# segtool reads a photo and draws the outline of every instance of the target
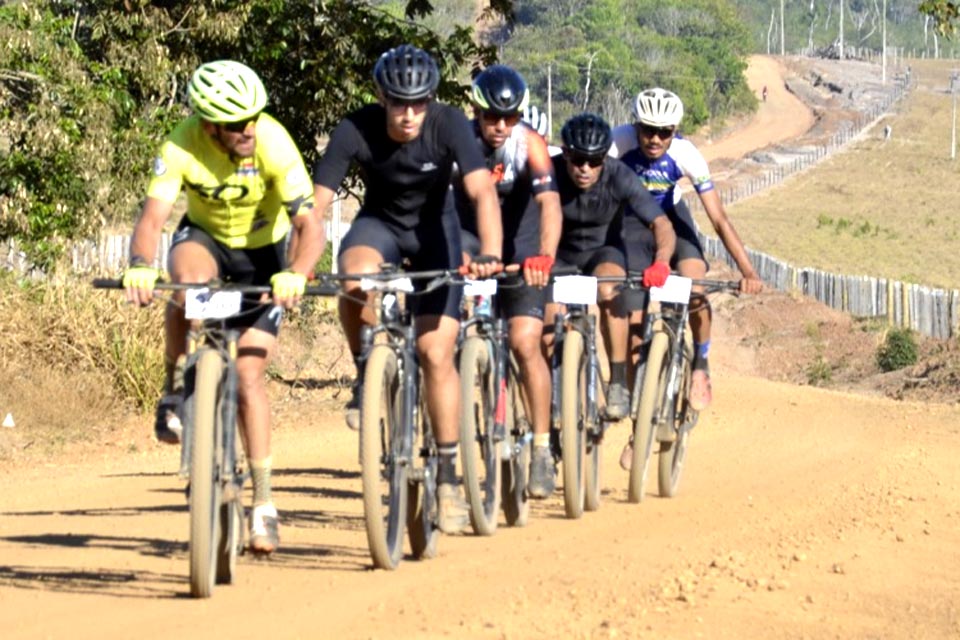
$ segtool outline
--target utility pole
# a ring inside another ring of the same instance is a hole
[[[883,0],[882,7],[882,14],[881,18],[882,22],[882,84],[886,86],[887,68],[887,50],[886,37],[887,33],[886,28],[886,12],[887,0]]]
[[[548,140],[552,135],[552,63],[548,63],[547,68],[547,128]]]
[[[780,21],[781,43],[781,56],[785,58],[785,49],[784,10],[784,0],[780,0]]]
[[[951,146],[951,160],[956,160],[956,131],[957,93],[958,82],[960,82],[960,73],[958,70],[954,70],[951,75],[951,82],[950,87],[952,98],[952,123]]]
[[[840,10],[839,17],[839,60],[844,60],[844,42],[843,38],[844,32],[844,0],[839,0],[839,6]]]

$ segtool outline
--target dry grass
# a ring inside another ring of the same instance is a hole
[[[10,273],[0,273],[0,374],[5,383],[0,386],[0,414],[12,413],[17,423],[16,438],[11,430],[0,441],[0,458],[8,456],[12,448],[29,446],[36,441],[41,449],[57,449],[66,444],[103,436],[101,427],[107,429],[121,413],[132,413],[155,402],[162,383],[162,304],[143,310],[129,308],[119,291],[96,291],[84,280],[17,281]]]
[[[948,92],[950,71],[955,63],[944,61],[914,61],[911,66],[920,86],[900,105],[900,113],[890,114],[841,153],[786,181],[783,185],[733,205],[729,212],[746,245],[795,265],[814,267],[834,272],[884,277],[951,289],[960,283],[960,253],[956,244],[960,233],[960,217],[955,215],[960,159],[950,160],[952,100]],[[890,124],[894,132],[890,141],[883,140],[883,126]]]

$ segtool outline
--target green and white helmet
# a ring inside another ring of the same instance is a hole
[[[251,118],[263,110],[267,102],[267,94],[263,83],[254,71],[242,63],[230,60],[220,60],[203,64],[193,73],[188,88],[188,94],[191,106],[198,115],[205,120],[215,123],[241,122]]]

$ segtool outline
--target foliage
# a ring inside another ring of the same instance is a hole
[[[887,372],[892,371],[915,364],[918,359],[918,346],[916,338],[913,332],[906,328],[893,328],[888,331],[882,343],[877,349],[877,362],[882,371]]]
[[[45,0],[0,7],[0,83],[0,240],[16,238],[40,266],[51,266],[67,240],[91,236],[108,221],[128,227],[145,188],[150,159],[163,135],[187,112],[183,93],[190,74],[200,61],[222,58],[241,59],[259,72],[271,93],[268,109],[291,131],[309,163],[318,156],[318,139],[332,128],[347,111],[374,99],[370,72],[380,52],[407,41],[433,52],[445,76],[438,93],[441,99],[462,103],[465,86],[459,81],[461,70],[493,61],[494,49],[476,44],[470,27],[456,26],[443,36],[418,23],[433,10],[427,0],[406,0],[402,15],[350,0],[232,0],[169,2],[162,0]],[[491,10],[509,13],[509,3],[497,0]]]
[[[960,21],[960,3],[955,2],[948,0],[925,0],[919,4],[919,11],[933,18],[936,24],[938,32],[943,35],[952,36],[956,34],[957,22]]]
[[[503,46],[504,61],[517,67],[526,76],[536,102],[545,102],[549,86],[554,113],[553,131],[557,131],[565,119],[583,110],[597,111],[615,125],[630,120],[631,100],[640,89],[659,85],[677,92],[685,103],[684,128],[692,131],[711,118],[722,118],[735,111],[754,108],[756,102],[742,78],[750,39],[728,0],[597,0],[590,2],[571,0],[518,0],[515,26]]]

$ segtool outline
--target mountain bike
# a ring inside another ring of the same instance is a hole
[[[188,495],[190,519],[189,564],[191,596],[202,598],[211,597],[215,584],[231,584],[235,576],[236,560],[244,545],[244,511],[242,501],[242,489],[249,475],[237,434],[237,342],[241,331],[227,327],[227,319],[240,314],[244,295],[269,295],[272,287],[217,282],[203,283],[168,283],[158,282],[155,289],[163,291],[185,291],[185,316],[190,322],[185,360],[181,363],[184,395],[180,477],[189,480]],[[95,288],[122,289],[122,280],[96,279],[93,283]],[[307,287],[307,295],[331,295],[337,291],[329,287]]]
[[[421,378],[413,319],[405,303],[407,297],[429,292],[441,286],[459,284],[461,278],[459,269],[412,272],[402,272],[392,265],[382,265],[380,274],[340,275],[339,279],[359,280],[361,290],[380,292],[377,324],[363,328],[361,335],[361,358],[363,369],[360,416],[360,456],[366,533],[374,565],[379,568],[396,569],[401,558],[404,532],[408,530],[412,554],[416,558],[435,557],[439,534],[437,490],[438,453],[421,389]],[[422,292],[414,293],[413,280],[429,280]]]
[[[697,280],[671,275],[663,287],[651,289],[642,329],[645,357],[641,357],[636,369],[631,404],[633,455],[628,484],[628,501],[636,503],[642,501],[647,471],[655,442],[658,446],[658,488],[661,497],[673,497],[676,493],[683,467],[690,432],[696,425],[699,413],[690,407],[688,400],[693,362],[693,339],[688,325],[690,297],[724,291],[739,291],[739,281]],[[627,278],[637,287],[642,275],[632,275]],[[691,293],[693,285],[703,286],[703,294]]]
[[[552,359],[552,432],[559,435],[559,443],[554,438],[554,447],[559,449],[559,456],[562,460],[565,515],[574,519],[581,517],[584,510],[591,511],[599,509],[601,490],[601,447],[607,423],[603,409],[605,403],[606,389],[600,375],[600,365],[596,342],[596,316],[589,313],[589,305],[596,303],[598,277],[573,275],[554,278],[553,301],[565,305],[565,311],[556,314],[554,322],[555,342]]]

